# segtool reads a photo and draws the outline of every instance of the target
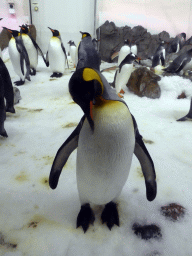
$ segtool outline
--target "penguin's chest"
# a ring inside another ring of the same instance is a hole
[[[118,60],[118,67],[120,65],[123,60],[130,52],[130,47],[126,45],[124,46],[120,49]]]
[[[59,72],[63,73],[65,69],[65,56],[61,46],[61,41],[56,37],[52,37],[50,41],[48,52],[49,58],[50,67],[53,72]]]
[[[122,103],[117,101],[102,107],[96,107],[93,109],[94,131],[92,131],[86,119],[80,133],[77,152],[77,183],[80,197],[82,201],[88,201],[97,204],[104,204],[112,200],[121,193],[121,191],[128,177],[134,149],[135,140],[133,124],[129,109]]]
[[[118,93],[121,89],[125,89],[126,87],[126,85],[129,79],[133,69],[133,64],[126,64],[122,66],[121,71],[120,73],[118,70],[116,79],[115,84],[116,92]]]
[[[34,45],[32,41],[28,35],[23,34],[22,37],[23,42],[27,51],[30,62],[30,66],[33,68],[37,68],[36,67],[38,63],[38,54],[37,50]]]
[[[9,50],[9,54],[14,70],[19,77],[20,75],[20,78],[23,78],[23,75],[21,71],[20,60],[20,54],[17,49],[15,41],[12,37],[11,40],[10,39],[8,50]]]

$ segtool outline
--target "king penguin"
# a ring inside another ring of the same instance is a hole
[[[30,70],[30,75],[36,75],[36,70],[38,63],[38,52],[40,53],[47,67],[47,64],[45,58],[42,51],[38,45],[29,32],[28,25],[24,24],[21,27],[20,25],[21,30],[20,30],[23,42],[28,54],[29,58],[31,71]]]
[[[52,77],[61,77],[63,74],[65,70],[66,61],[68,65],[68,63],[67,56],[65,48],[61,39],[60,33],[58,30],[52,29],[49,26],[48,28],[52,31],[52,35],[53,35],[50,40],[48,50],[46,56],[46,62],[49,63],[51,69],[53,73],[51,76]],[[69,66],[68,67],[69,69]]]
[[[152,66],[153,68],[159,65],[164,66],[165,66],[165,52],[164,41],[162,41],[158,47],[153,57],[152,62]]]
[[[68,42],[69,46],[69,51],[73,65],[74,65],[75,68],[77,64],[77,56],[76,58],[77,52],[77,48],[74,42],[74,41],[71,40]]]
[[[126,39],[125,41],[124,39],[124,44],[121,48],[119,52],[118,61],[118,66],[119,66],[125,57],[131,52],[130,45],[130,40]]]
[[[131,53],[129,53],[120,64],[119,67],[120,68],[116,71],[115,78],[115,86],[116,92],[120,98],[121,96],[122,98],[121,93],[125,92],[126,85],[130,77],[133,70],[133,63],[137,58],[137,56],[135,54]]]
[[[20,81],[13,82],[18,86],[23,85],[25,82],[25,77],[29,82],[30,80],[30,75],[29,77],[30,71],[30,63],[29,58],[27,52],[20,35],[19,31],[15,30],[7,29],[12,35],[12,37],[9,42],[8,48],[9,52],[9,54],[15,73],[20,77]]]
[[[105,205],[101,217],[102,222],[107,224],[110,230],[115,225],[120,226],[117,203],[117,199],[120,194],[127,180],[131,164],[133,154],[134,152],[140,162],[145,179],[147,200],[152,201],[156,196],[156,176],[153,162],[142,140],[142,136],[139,133],[135,119],[131,114],[125,102],[118,97],[105,78],[98,70],[88,67],[84,67],[75,71],[71,77],[69,83],[69,91],[74,101],[80,106],[84,113],[84,115],[76,128],[60,148],[57,153],[53,163],[49,178],[49,184],[52,189],[56,189],[62,169],[73,150],[77,149],[76,172],[77,184],[81,206],[77,219],[76,228],[82,226],[85,233],[89,227],[89,224],[93,224],[95,217],[90,205],[91,203],[99,205]]]
[[[169,66],[164,69],[164,71],[171,73],[179,73],[181,71],[185,71],[191,69],[192,69],[192,49],[188,50],[188,51],[181,54],[171,62]]]
[[[78,51],[78,58],[77,69],[88,66],[94,68],[98,70],[100,70],[100,68],[101,60],[97,51],[95,48],[90,34],[86,32],[79,32],[82,34],[82,38],[80,44],[79,42]]]

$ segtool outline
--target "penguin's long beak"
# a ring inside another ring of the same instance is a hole
[[[52,28],[48,27],[52,32],[55,32]]]

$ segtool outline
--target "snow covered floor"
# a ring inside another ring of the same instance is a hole
[[[124,98],[137,121],[140,132],[146,141],[146,145],[154,162],[156,170],[158,190],[156,199],[152,202],[147,202],[144,179],[142,175],[140,165],[135,156],[133,158],[130,174],[127,182],[118,201],[120,220],[120,227],[114,226],[111,231],[100,222],[101,206],[95,206],[96,220],[93,226],[84,234],[81,228],[76,229],[76,218],[80,208],[75,174],[76,162],[76,149],[72,154],[63,170],[56,190],[50,190],[48,183],[48,179],[52,163],[56,153],[61,145],[68,137],[78,123],[83,114],[79,106],[73,103],[68,91],[68,82],[72,73],[67,70],[63,77],[58,79],[50,79],[51,72],[40,59],[36,76],[31,78],[31,82],[26,81],[25,85],[19,87],[22,99],[15,107],[16,114],[8,114],[5,123],[5,128],[8,134],[8,138],[0,137],[0,168],[1,172],[0,187],[0,245],[0,255],[11,256],[95,256],[99,255],[120,256],[152,256],[156,255],[171,256],[187,256],[192,255],[192,223],[191,219],[192,207],[192,122],[176,122],[177,119],[188,113],[190,103],[189,99],[176,100],[177,93],[184,85],[187,90],[192,88],[192,83],[181,78],[166,77],[161,80],[162,94],[161,98],[154,100],[146,98],[140,98],[134,95],[127,90]],[[155,239],[143,240],[135,235],[131,226],[136,222],[142,224],[155,224],[161,228],[162,239]],[[177,203],[186,208],[186,215],[177,222],[171,222],[160,214],[160,207],[170,203]],[[11,63],[7,60],[6,64],[8,68],[13,82],[18,79],[13,70]],[[114,72],[104,73],[109,82],[113,81]]]

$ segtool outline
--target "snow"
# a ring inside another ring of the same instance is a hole
[[[1,172],[0,187],[0,234],[4,237],[6,244],[0,246],[0,255],[11,256],[48,256],[88,256],[93,255],[128,256],[149,256],[156,255],[171,256],[186,256],[192,254],[192,225],[191,221],[192,207],[192,149],[191,122],[176,122],[177,119],[187,114],[190,104],[190,98],[192,85],[190,81],[179,77],[164,77],[159,83],[162,90],[162,94],[160,99],[141,98],[126,90],[124,98],[131,112],[136,118],[141,135],[147,141],[146,145],[154,162],[157,176],[157,196],[154,201],[148,202],[146,198],[145,182],[141,172],[140,164],[134,155],[130,173],[118,202],[120,221],[120,227],[114,226],[111,231],[99,221],[103,206],[93,206],[96,218],[93,226],[84,234],[81,228],[76,229],[76,218],[80,208],[76,180],[76,149],[70,156],[63,170],[56,190],[50,190],[48,183],[48,179],[53,160],[57,151],[61,145],[68,137],[81,119],[83,113],[79,106],[73,103],[68,91],[68,82],[72,74],[72,69],[66,71],[62,78],[50,79],[51,71],[40,58],[36,75],[31,78],[31,82],[26,81],[25,85],[18,87],[22,98],[15,108],[17,113],[13,114],[8,113],[5,123],[5,128],[8,134],[8,138],[0,137]],[[143,240],[135,235],[131,228],[135,222],[142,225],[155,224],[161,229],[162,239]],[[186,208],[186,215],[177,222],[172,222],[160,214],[160,207],[170,203],[177,203]],[[10,60],[6,60],[6,64],[13,82],[19,79],[14,72]],[[109,82],[113,81],[115,71],[103,73]],[[177,95],[185,89],[188,99],[176,99]],[[15,249],[9,247],[8,244],[18,244]]]

